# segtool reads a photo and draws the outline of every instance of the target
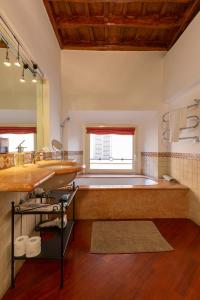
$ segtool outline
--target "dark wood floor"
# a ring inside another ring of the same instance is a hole
[[[16,284],[16,288],[8,291],[3,300],[13,299],[11,300],[40,300],[38,299],[59,300],[65,299],[74,300],[140,300],[177,300],[185,299],[200,300],[200,228],[189,220],[154,220],[161,233],[175,249],[175,251],[158,253],[110,255],[102,255],[90,254],[91,222],[87,221],[77,222],[75,230],[75,240],[71,244],[65,260],[65,286],[63,290],[59,290],[59,269],[58,262],[48,261],[27,261],[22,268],[17,277]]]

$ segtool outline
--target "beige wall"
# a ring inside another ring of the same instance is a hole
[[[68,114],[70,120],[65,124],[68,129],[68,135],[69,139],[68,144],[68,151],[78,151],[83,150],[83,126],[89,124],[104,124],[123,125],[127,125],[131,124],[137,126],[137,131],[139,147],[144,152],[147,146],[152,151],[157,151],[158,140],[157,135],[157,111],[116,111],[69,111]],[[148,124],[151,124],[150,134],[148,137]]]
[[[119,52],[105,51],[62,51],[62,73],[63,95],[63,105],[64,111],[71,110],[152,110],[157,109],[162,102],[163,96],[163,62],[164,52],[129,52],[123,51]]]
[[[44,131],[46,136],[45,138],[46,144],[50,142],[52,138],[60,138],[60,129],[59,125],[60,121],[61,83],[61,76],[60,67],[61,63],[60,58],[60,49],[45,9],[42,0],[28,0],[30,1],[22,0],[15,1],[11,0],[1,0],[0,12],[15,31],[22,43],[29,52],[35,62],[37,62],[43,71],[49,83],[48,88],[48,99],[45,100],[45,104],[47,108],[44,113],[47,122],[43,125],[47,126]]]
[[[129,123],[138,126],[139,149],[143,151],[157,151],[158,145],[157,123],[158,117],[156,112],[162,104],[163,100],[163,90],[164,52],[126,52],[78,51],[65,51],[62,51],[61,62],[62,60],[62,80],[63,106],[62,119],[69,115],[70,121],[65,124],[64,135],[64,147],[70,151],[76,151],[83,150],[83,145],[82,125],[89,123],[124,124]]]
[[[166,54],[165,61],[165,76],[164,74],[165,82],[165,97],[166,101],[170,101],[171,98],[178,97],[183,94],[196,85],[200,83],[200,77],[199,73],[200,67],[200,62],[199,58],[200,48],[199,30],[200,26],[200,12],[194,19],[170,51]]]

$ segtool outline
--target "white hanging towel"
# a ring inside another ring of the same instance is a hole
[[[169,115],[169,120],[170,136],[169,141],[172,142],[177,142],[179,141],[180,129],[180,128],[188,126],[187,125],[187,110],[186,108],[182,108],[180,109],[176,109],[170,112]]]

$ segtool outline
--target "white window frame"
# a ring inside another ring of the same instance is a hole
[[[83,126],[83,161],[85,168],[85,173],[100,173],[98,174],[105,173],[127,174],[138,174],[139,166],[140,164],[140,160],[138,154],[138,127],[132,124],[108,124],[86,124],[84,125]],[[133,158],[132,169],[126,170],[128,169],[115,170],[117,169],[90,169],[90,134],[86,134],[86,128],[89,127],[103,127],[101,126],[112,127],[124,127],[124,128],[128,127],[132,127],[136,129],[135,132],[133,140],[133,148],[132,146],[133,151],[132,156]]]

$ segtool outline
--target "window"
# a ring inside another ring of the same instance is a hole
[[[134,138],[135,128],[122,127],[89,127],[86,129],[89,143],[88,148],[87,170],[95,171],[106,170],[118,171],[122,170],[127,171],[133,171],[134,167]]]

